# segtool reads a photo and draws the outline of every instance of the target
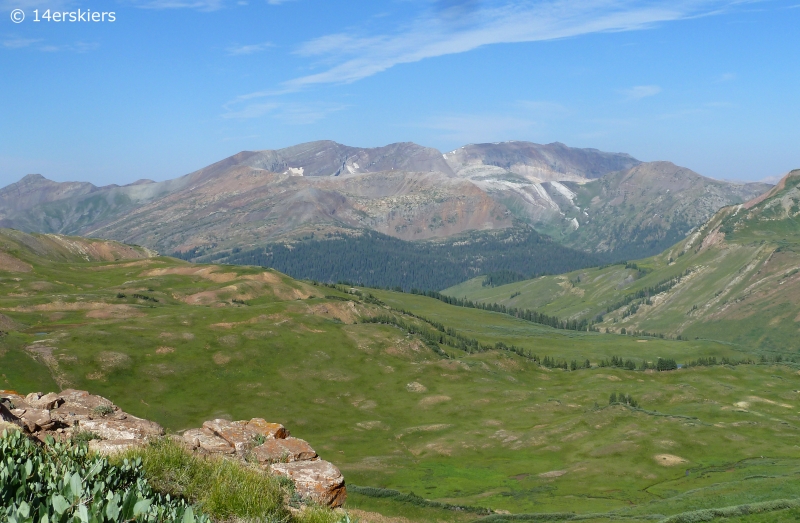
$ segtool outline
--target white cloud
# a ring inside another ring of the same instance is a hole
[[[631,88],[623,90],[622,92],[628,99],[633,100],[640,100],[644,98],[654,96],[658,94],[662,91],[661,87],[654,85],[644,85],[640,86],[635,86]]]
[[[349,83],[376,74],[399,64],[416,62],[428,58],[465,52],[490,44],[528,42],[558,39],[593,33],[641,30],[659,23],[715,13],[742,1],[734,0],[552,0],[540,2],[528,0],[514,0],[499,6],[492,6],[470,11],[471,24],[455,26],[432,11],[390,34],[355,36],[343,33],[326,35],[307,42],[296,51],[300,56],[327,57],[328,70],[294,79],[286,83],[287,89],[296,90],[310,85],[332,83]]]
[[[275,45],[269,42],[263,42],[265,43],[247,45],[235,46],[228,47],[227,50],[228,54],[233,55],[247,55],[257,53],[267,49]]]

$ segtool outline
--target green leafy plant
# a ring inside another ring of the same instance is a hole
[[[113,466],[104,458],[89,451],[85,443],[56,442],[51,438],[43,445],[36,444],[18,431],[3,431],[0,443],[0,520],[12,523],[65,523],[69,522],[96,523],[127,521],[145,522],[208,523],[209,517],[196,512],[185,501],[153,492],[144,476],[141,460],[126,460]]]
[[[78,430],[71,435],[70,441],[75,445],[85,445],[89,443],[89,441],[94,440],[100,439],[100,437],[94,433],[90,431],[86,430]]]

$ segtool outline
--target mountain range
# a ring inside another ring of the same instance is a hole
[[[376,148],[355,148],[329,141],[316,141],[277,150],[245,151],[184,176],[158,183],[145,179],[129,185],[98,187],[86,182],[54,182],[33,174],[0,190],[0,225],[25,231],[82,235],[122,241],[143,246],[162,252],[213,255],[220,261],[237,250],[253,250],[273,245],[345,235],[357,239],[367,230],[406,241],[437,240],[468,237],[476,232],[530,226],[570,248],[592,253],[608,260],[653,255],[685,236],[723,206],[747,201],[771,188],[763,183],[738,184],[713,180],[667,162],[641,162],[626,154],[574,148],[558,143],[541,145],[524,141],[468,145],[444,154],[437,150],[411,143],[399,143]],[[533,266],[525,274],[544,272]]]

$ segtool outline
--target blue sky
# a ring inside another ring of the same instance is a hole
[[[124,184],[143,178],[162,180],[185,174],[242,150],[271,149],[324,138],[355,146],[376,146],[410,140],[447,151],[468,143],[521,140],[627,152],[642,160],[668,160],[715,178],[757,180],[800,167],[800,0],[776,1],[676,0],[542,0],[407,0],[337,2],[309,0],[0,0],[0,187],[32,172],[54,179]],[[34,9],[115,11],[114,23],[33,22]],[[9,17],[13,9],[22,9],[27,19],[16,25]]]

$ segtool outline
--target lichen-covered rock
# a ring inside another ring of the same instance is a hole
[[[209,430],[205,429],[191,429],[184,432],[183,439],[190,448],[195,449],[200,449],[210,453],[233,454],[235,451],[234,447],[224,439],[216,435]]]
[[[134,447],[142,445],[144,441],[133,439],[120,439],[116,440],[91,440],[89,443],[89,449],[100,454],[108,456],[111,455],[126,451]]]
[[[332,507],[340,507],[346,499],[346,491],[345,480],[338,468],[329,462],[322,460],[314,461],[298,461],[290,463],[280,463],[271,465],[270,469],[272,473],[290,478],[294,481],[297,492],[303,497],[314,500],[318,503]]]
[[[40,393],[32,393],[25,397],[25,402],[31,406],[38,409],[49,410],[54,409],[64,402],[63,398],[59,395],[53,392],[43,395]]]
[[[230,421],[221,419],[217,419],[204,422],[203,428],[222,438],[234,447],[237,453],[243,453],[249,450],[255,446],[259,436],[269,439],[273,439],[277,437],[282,438],[286,436],[287,432],[281,424],[269,423],[260,418],[256,418],[249,421]]]
[[[249,421],[246,424],[247,429],[250,430],[267,438],[280,439],[288,438],[290,435],[289,431],[281,424],[277,423],[271,423],[266,421],[262,418],[254,418]]]
[[[100,396],[89,394],[88,392],[71,389],[67,389],[57,395],[64,401],[60,405],[51,411],[51,416],[61,422],[68,426],[72,426],[76,420],[80,421],[100,417],[117,414],[121,412],[112,402]]]
[[[302,461],[312,460],[317,458],[317,454],[311,446],[304,440],[290,437],[291,438],[269,440],[253,449],[253,454],[260,463],[270,463]]]
[[[159,424],[133,416],[127,415],[123,420],[108,418],[87,419],[80,421],[78,425],[81,430],[85,430],[97,435],[104,440],[146,440],[149,438],[164,435],[164,430]]]

